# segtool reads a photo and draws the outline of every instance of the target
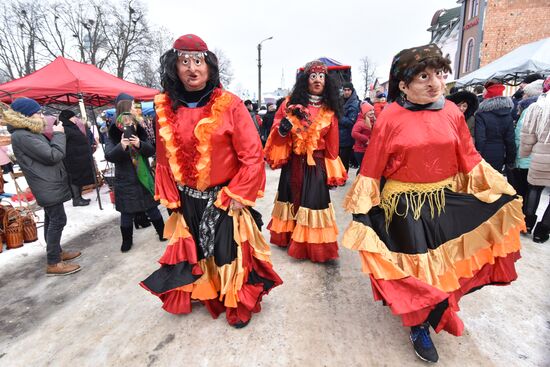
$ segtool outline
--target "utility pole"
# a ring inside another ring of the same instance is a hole
[[[258,106],[258,110],[260,109],[261,105],[261,99],[262,101],[261,92],[261,55],[262,43],[265,41],[273,39],[273,37],[272,36],[263,40],[257,45],[258,55]]]

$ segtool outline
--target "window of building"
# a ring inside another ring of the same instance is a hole
[[[463,72],[467,72],[471,71],[473,66],[474,46],[474,39],[470,38],[467,43],[465,50],[464,66],[463,71]]]
[[[471,19],[477,16],[478,16],[479,10],[479,0],[472,0],[470,4],[470,10],[469,19]]]

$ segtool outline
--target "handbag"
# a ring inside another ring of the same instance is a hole
[[[8,249],[12,249],[22,247],[24,242],[23,231],[23,225],[21,216],[18,210],[13,208],[8,208],[5,213],[3,219],[3,226],[6,239],[6,244]]]

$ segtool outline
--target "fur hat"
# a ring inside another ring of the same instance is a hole
[[[446,97],[449,100],[453,102],[457,105],[461,103],[466,102],[468,106],[464,114],[466,119],[472,116],[479,107],[479,102],[477,97],[475,94],[465,90],[462,90],[457,92]]]
[[[25,116],[29,117],[37,113],[41,110],[41,106],[34,100],[26,97],[18,98],[10,105],[12,110],[21,114]]]
[[[543,86],[544,80],[540,79],[539,79],[532,82],[525,86],[523,90],[524,92],[524,96],[528,97],[537,96],[543,93]]]

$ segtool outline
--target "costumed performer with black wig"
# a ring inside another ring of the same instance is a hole
[[[525,228],[522,203],[504,177],[483,160],[474,146],[463,114],[456,105],[443,97],[446,73],[450,72],[450,61],[443,57],[437,45],[432,44],[404,50],[394,57],[389,78],[389,99],[395,102],[388,105],[377,121],[358,176],[345,199],[344,208],[353,214],[353,220],[344,235],[343,246],[359,251],[363,270],[370,277],[374,298],[383,301],[395,315],[399,315],[404,326],[411,327],[410,338],[417,356],[426,361],[436,362],[439,358],[429,332],[430,325],[437,332],[444,330],[456,336],[462,335],[464,326],[457,314],[460,297],[489,284],[506,285],[516,279],[515,263],[520,257],[520,230]],[[381,176],[387,180],[380,191]]]
[[[282,168],[271,220],[268,227],[271,233],[271,243],[288,248],[288,255],[298,259],[308,259],[314,262],[324,262],[338,258],[337,229],[334,210],[329,196],[329,187],[345,184],[347,173],[339,157],[339,143],[338,120],[340,112],[338,91],[334,78],[328,74],[327,66],[318,59],[307,64],[298,77],[290,96],[285,100],[276,113],[273,126],[265,147],[266,160],[273,169]]]
[[[261,215],[251,208],[263,193],[265,182],[265,173],[261,142],[247,109],[239,98],[222,88],[219,81],[219,70],[217,57],[208,48],[205,42],[196,35],[189,34],[179,37],[161,59],[161,81],[164,92],[154,98],[157,117],[157,158],[155,188],[155,197],[174,212],[166,223],[165,235],[170,241],[160,260],[161,267],[141,283],[143,287],[159,297],[166,311],[177,314],[191,313],[192,301],[201,301],[215,319],[224,311],[228,322],[237,329],[246,326],[254,312],[259,312],[262,296],[283,282],[273,269],[270,259],[270,248],[260,233]]]

